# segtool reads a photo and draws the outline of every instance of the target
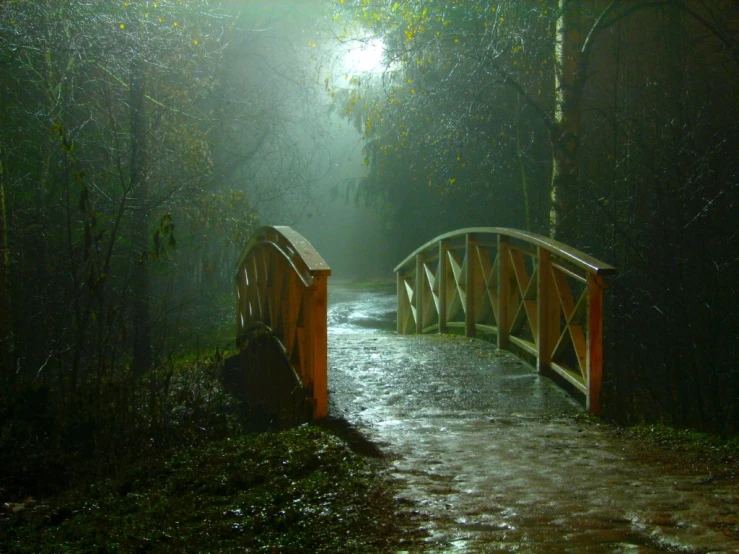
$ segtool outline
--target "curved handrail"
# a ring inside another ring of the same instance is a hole
[[[552,370],[585,395],[588,411],[599,413],[602,382],[602,350],[604,277],[615,273],[616,269],[610,265],[558,241],[522,230],[497,227],[470,227],[443,234],[424,244],[396,266],[398,301],[398,333],[446,332],[448,328],[462,327],[468,337],[481,333],[496,334],[499,348],[513,347],[536,357],[537,368],[540,372]]]
[[[331,273],[331,269],[306,238],[288,226],[265,226],[255,230],[238,261],[236,277],[237,311],[237,340],[256,324],[266,325],[279,340],[302,383],[314,400],[314,417],[321,418],[327,416],[327,278]]]
[[[600,275],[616,274],[617,270],[610,265],[556,240],[541,235],[518,229],[497,227],[470,227],[449,232],[441,235],[429,241],[417,249],[399,264],[395,268],[393,272],[397,272],[410,261],[415,261],[415,256],[442,241],[468,234],[494,234],[522,240],[536,246],[542,246],[552,253],[585,270]]]

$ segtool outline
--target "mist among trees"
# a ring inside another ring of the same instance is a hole
[[[14,0],[0,6],[0,440],[23,442],[31,452],[47,440],[65,451],[116,460],[173,423],[172,395],[185,389],[173,362],[185,348],[220,355],[217,329],[232,329],[232,273],[242,247],[257,224],[294,224],[309,240],[320,219],[325,231],[314,244],[331,265],[333,252],[342,252],[336,266],[355,268],[358,279],[370,271],[361,260],[373,254],[388,266],[368,276],[389,275],[394,264],[427,239],[462,226],[509,226],[554,236],[619,268],[607,294],[606,409],[610,418],[629,423],[656,421],[734,435],[739,419],[739,321],[735,315],[739,274],[737,204],[739,199],[738,4],[730,0],[599,1],[537,0],[251,2],[161,1],[101,2]],[[347,249],[324,241],[333,220],[327,215],[358,207],[375,209],[371,229],[357,229]],[[359,49],[362,60],[377,54],[377,63],[351,69],[348,52]],[[347,163],[347,128],[362,152]],[[380,248],[362,242],[368,236],[381,237]],[[218,400],[201,393],[203,406]]]

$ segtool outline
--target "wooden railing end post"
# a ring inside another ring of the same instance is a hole
[[[587,388],[586,409],[597,416],[601,411],[601,400],[603,380],[603,296],[604,282],[602,276],[592,273],[587,274],[587,302],[588,306],[587,315],[588,320],[587,329]]]

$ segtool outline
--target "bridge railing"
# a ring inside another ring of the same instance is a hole
[[[304,387],[311,391],[314,402],[314,418],[324,418],[327,414],[327,280],[332,271],[307,239],[288,226],[266,226],[257,230],[248,243],[238,263],[236,278],[237,310],[237,337],[241,337],[256,324],[265,324],[280,341]]]
[[[554,371],[585,396],[587,410],[599,414],[603,368],[603,304],[604,276],[615,273],[612,266],[559,242],[536,234],[514,229],[493,227],[460,229],[440,236],[421,246],[396,267],[398,302],[397,330],[399,334],[436,332],[445,333],[451,328],[461,328],[467,336],[473,337],[480,333],[496,334],[499,348],[510,349],[513,345],[536,358],[538,372]]]

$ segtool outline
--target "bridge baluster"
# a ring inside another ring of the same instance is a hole
[[[438,260],[437,278],[439,285],[438,291],[439,297],[438,320],[438,333],[446,333],[447,329],[447,297],[448,261],[447,257],[448,253],[448,241],[439,241],[438,250],[439,262]]]

